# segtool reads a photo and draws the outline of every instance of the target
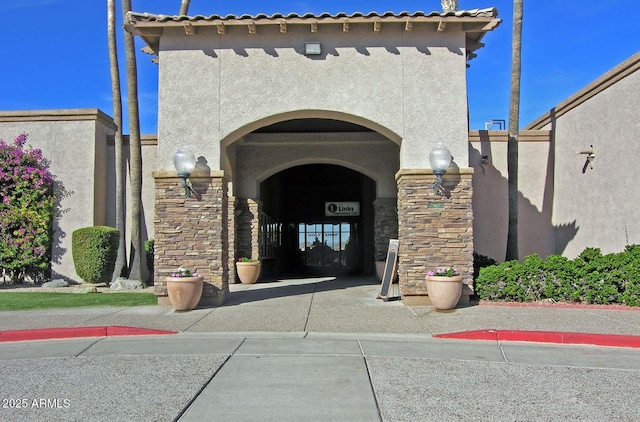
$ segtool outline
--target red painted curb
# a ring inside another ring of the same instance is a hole
[[[536,342],[566,344],[580,344],[602,346],[636,348],[640,348],[640,336],[584,333],[537,331],[501,330],[479,330],[475,331],[471,331],[452,333],[436,334],[431,337],[446,339],[485,340],[527,342]]]
[[[177,334],[177,332],[134,327],[120,326],[96,326],[94,327],[81,327],[53,328],[22,330],[16,330],[0,331],[0,342],[41,340],[52,339],[91,337],[125,336],[140,335],[160,335]]]

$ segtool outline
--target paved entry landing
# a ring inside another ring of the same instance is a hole
[[[325,332],[360,333],[364,332],[383,333],[421,333],[428,332],[423,322],[418,319],[411,308],[403,306],[400,301],[384,301],[375,298],[380,290],[380,284],[372,277],[321,277],[309,278],[286,279],[249,285],[235,284],[229,286],[231,291],[227,303],[211,312],[207,317],[190,327],[188,331],[250,331]],[[399,295],[397,284],[392,287]]]

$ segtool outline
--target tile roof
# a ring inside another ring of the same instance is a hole
[[[405,24],[405,30],[410,31],[414,24],[435,23],[438,32],[445,31],[448,23],[461,24],[462,31],[466,33],[467,45],[467,56],[469,60],[475,57],[474,51],[482,47],[481,40],[486,33],[496,28],[501,22],[496,8],[486,8],[442,13],[437,11],[427,13],[422,11],[412,12],[387,12],[381,13],[373,11],[368,13],[356,12],[350,14],[343,12],[332,14],[327,12],[318,14],[307,13],[303,14],[293,13],[287,14],[277,13],[270,15],[262,13],[254,15],[245,14],[241,15],[230,14],[225,16],[213,14],[208,16],[200,15],[191,16],[181,15],[168,15],[134,12],[128,12],[125,21],[125,27],[130,33],[140,36],[148,46],[147,52],[159,54],[159,40],[163,32],[157,30],[166,27],[184,27],[187,34],[192,35],[196,33],[196,28],[204,26],[216,26],[219,34],[225,34],[227,27],[246,25],[250,34],[257,34],[257,26],[270,25],[280,25],[281,32],[287,32],[286,25],[310,25],[311,32],[316,32],[319,25],[342,24],[346,33],[350,24],[373,23],[373,30],[378,32],[383,24]]]
[[[226,15],[221,15],[213,14],[208,16],[200,15],[191,16],[181,15],[168,15],[133,12],[128,13],[129,21],[164,22],[180,22],[187,21],[191,22],[204,21],[223,21],[246,20],[270,20],[283,19],[287,20],[296,19],[317,19],[319,20],[328,19],[379,18],[408,18],[431,17],[473,17],[496,18],[498,13],[496,8],[489,8],[485,9],[477,9],[443,13],[435,11],[431,12],[416,11],[412,13],[407,11],[397,12],[388,11],[383,13],[372,11],[368,13],[358,12],[354,12],[350,14],[343,12],[332,14],[328,12],[324,12],[319,14],[307,13],[302,14],[294,13],[285,14],[277,13],[270,15],[262,13],[254,15],[245,14],[239,15],[230,14]]]

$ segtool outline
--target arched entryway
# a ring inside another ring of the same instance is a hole
[[[250,256],[263,261],[263,274],[273,276],[297,274],[374,274],[375,260],[385,256],[389,238],[397,237],[396,187],[395,176],[399,168],[399,144],[368,127],[347,121],[328,118],[305,117],[272,123],[248,133],[226,146],[228,167],[232,176],[231,200],[234,205],[234,256]]]
[[[330,275],[371,273],[374,260],[374,203],[376,192],[375,182],[366,175],[342,166],[327,164],[311,164],[291,167],[268,178],[260,184],[260,195],[263,215],[260,222],[262,237],[260,252],[266,274],[315,274]]]

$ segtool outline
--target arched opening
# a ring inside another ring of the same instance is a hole
[[[232,169],[232,195],[234,199],[234,257],[261,258],[263,279],[293,275],[319,275],[374,274],[376,260],[386,253],[389,238],[397,237],[397,216],[395,210],[397,190],[395,175],[399,168],[399,145],[372,129],[347,121],[323,118],[300,118],[275,123],[258,128],[227,146],[226,150]]]
[[[326,164],[311,164],[289,168],[266,179],[260,186],[263,215],[260,222],[261,238],[260,252],[263,262],[263,267],[267,273],[329,275],[370,273],[374,259],[374,215],[373,205],[376,189],[374,180],[360,173],[342,166]]]

